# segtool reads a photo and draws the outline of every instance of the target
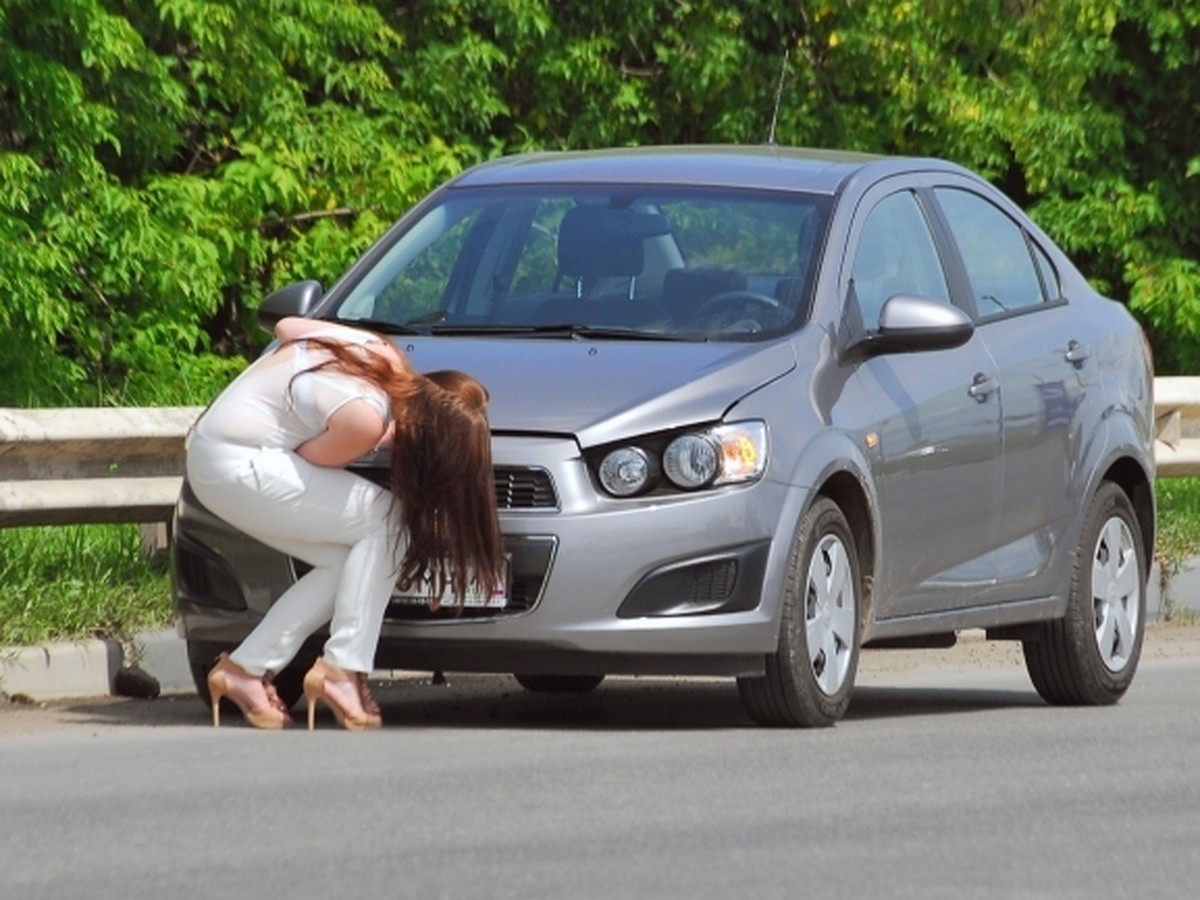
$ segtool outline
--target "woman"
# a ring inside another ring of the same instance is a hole
[[[310,730],[318,700],[329,706],[340,725],[353,731],[380,727],[381,717],[365,686],[392,588],[431,580],[434,590],[462,598],[471,586],[491,591],[503,578],[503,555],[495,508],[485,388],[463,372],[416,373],[390,341],[370,332],[316,320],[284,318],[275,327],[280,346],[254,363],[221,393],[197,423],[187,445],[187,476],[196,495],[211,511],[258,540],[314,566],[278,599],[251,634],[228,656],[223,655],[208,676],[214,725],[219,725],[219,701],[227,696],[255,728],[282,728],[290,719],[270,680],[291,661],[307,637],[328,621],[331,633],[321,656],[303,680]],[[384,446],[391,447],[391,493],[342,468],[353,460]]]

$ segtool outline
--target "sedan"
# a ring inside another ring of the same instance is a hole
[[[419,370],[463,369],[489,387],[496,497],[510,573],[503,589],[453,602],[419,590],[394,593],[376,658],[378,668],[511,673],[529,691],[588,691],[610,674],[698,674],[734,678],[749,716],[767,726],[827,726],[844,716],[863,647],[949,646],[965,628],[1021,643],[1033,688],[1051,704],[1114,704],[1131,684],[1142,648],[1148,568],[1155,537],[1151,359],[1142,332],[1123,306],[1101,296],[1031,219],[983,179],[948,161],[769,147],[673,147],[533,154],[504,158],[470,169],[419,202],[328,290],[309,280],[264,299],[258,315],[264,328],[290,314],[368,327],[389,336]],[[216,654],[237,644],[306,565],[248,539],[205,510],[184,484],[173,531],[174,600],[198,687]],[[277,683],[288,698],[320,647],[313,642]],[[362,477],[385,481],[387,461],[375,453],[351,466]]]

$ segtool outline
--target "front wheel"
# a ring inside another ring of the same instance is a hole
[[[746,710],[759,724],[792,727],[830,727],[843,716],[850,702],[857,666],[859,647],[859,602],[861,581],[858,555],[851,530],[841,510],[829,498],[819,498],[801,521],[790,551],[777,650],[767,658],[764,677],[738,679],[739,692]]]
[[[1116,485],[1108,481],[1099,488],[1089,508],[1075,558],[1066,614],[1062,619],[1044,624],[1036,636],[1022,643],[1028,673],[1037,692],[1046,702],[1057,705],[1102,705],[1116,703],[1131,684],[1140,656],[1144,630],[1147,558],[1140,528],[1129,497]]]

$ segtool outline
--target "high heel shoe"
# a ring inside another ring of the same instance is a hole
[[[304,677],[303,687],[307,703],[308,727],[310,731],[315,729],[315,708],[318,700],[324,701],[342,727],[348,730],[357,731],[377,729],[382,725],[381,716],[371,711],[374,704],[367,693],[364,700],[364,674],[346,671],[328,663],[321,656]],[[353,682],[353,695],[357,701],[358,709],[347,708],[342,702],[342,694],[329,690],[329,683],[342,683]]]
[[[364,711],[367,715],[380,720],[381,724],[381,709],[370,693],[368,679],[365,675],[360,675],[358,678],[359,699]]]
[[[239,708],[247,722],[255,728],[273,730],[281,729],[291,721],[268,678],[258,679],[230,660],[226,654],[221,654],[217,663],[206,677],[211,701],[214,727],[220,727],[220,702],[225,696]],[[263,687],[266,704],[255,703],[254,699],[241,692],[232,677],[261,682]]]

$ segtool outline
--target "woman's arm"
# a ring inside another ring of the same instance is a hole
[[[342,467],[374,450],[386,439],[390,430],[376,407],[365,400],[355,399],[340,406],[328,419],[326,430],[297,447],[295,452],[304,459],[316,465],[328,467]]]
[[[292,316],[279,319],[275,326],[275,334],[282,341],[297,340],[318,331],[331,336],[344,332],[346,339],[359,343],[368,332],[342,324],[321,320]]]
[[[369,330],[356,328],[337,323],[300,317],[284,317],[275,324],[275,334],[280,341],[285,342],[297,340],[317,332],[335,339],[341,334],[347,343],[358,345],[369,351],[388,358],[400,372],[408,373],[412,371],[407,359],[391,341]]]

